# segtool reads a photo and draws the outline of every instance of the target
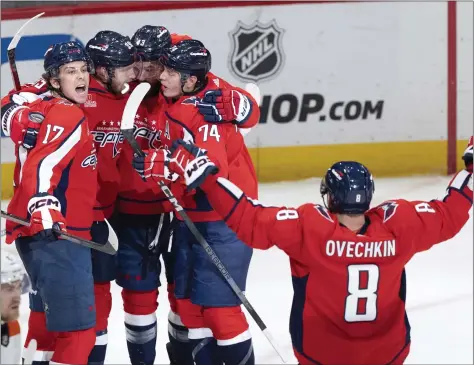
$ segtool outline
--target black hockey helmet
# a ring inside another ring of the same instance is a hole
[[[360,163],[352,161],[342,161],[336,163],[329,168],[325,176],[321,181],[320,192],[327,208],[331,213],[350,214],[362,214],[368,210],[374,193],[374,182],[371,174],[367,168]]]
[[[136,31],[131,40],[139,55],[143,61],[157,61],[163,54],[165,49],[171,47],[171,36],[169,30],[163,26],[157,26],[145,25]]]
[[[203,46],[202,42],[195,40],[183,40],[165,51],[164,55],[160,57],[160,61],[165,67],[170,68],[180,73],[183,82],[190,76],[196,76],[199,83],[203,83],[207,74],[211,68],[211,55],[208,49]]]
[[[105,30],[99,32],[91,39],[90,39],[86,45],[86,50],[94,63],[95,67],[102,66],[107,68],[124,67],[131,65],[137,60],[137,51],[128,36],[124,36],[117,32]]]
[[[68,63],[78,61],[84,61],[87,65],[89,73],[94,73],[94,64],[82,45],[78,42],[74,41],[69,41],[67,42],[57,43],[49,47],[45,53],[44,58],[44,69],[46,78],[53,77],[57,77],[60,67]]]

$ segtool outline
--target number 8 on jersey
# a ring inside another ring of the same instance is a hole
[[[379,279],[379,269],[377,265],[371,264],[362,264],[358,265],[350,265],[347,267],[348,271],[348,296],[346,297],[344,318],[348,322],[363,322],[374,321],[377,316],[377,294]]]

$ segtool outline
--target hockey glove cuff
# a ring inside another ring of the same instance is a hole
[[[61,205],[59,201],[56,197],[45,193],[41,193],[33,196],[28,203],[28,211],[31,216],[30,221],[30,233],[35,239],[40,240],[54,241],[57,240],[59,235],[52,228],[66,232],[66,221],[61,212]]]
[[[11,138],[15,145],[21,145],[28,150],[33,148],[36,144],[38,133],[45,116],[42,112],[33,110],[30,106],[33,106],[33,103],[28,106],[22,104],[27,103],[24,98],[18,95],[13,95],[11,98],[13,102],[4,107],[7,109],[2,108],[2,129],[3,133]],[[22,94],[30,94],[28,93],[19,93]]]
[[[189,142],[185,142],[184,140],[178,140],[174,142],[170,151],[171,155],[170,163],[170,169],[182,175],[185,179],[188,191],[192,190],[198,187],[203,183],[207,176],[211,174],[215,175],[219,171],[216,165],[211,161],[207,155],[207,151]]]
[[[471,136],[468,142],[468,145],[464,152],[462,159],[464,160],[465,164],[467,170],[472,173],[473,171],[473,136]]]
[[[199,111],[207,122],[214,123],[221,123],[232,122],[239,125],[244,123],[250,115],[252,108],[252,103],[247,96],[236,90],[226,90],[220,89],[218,90],[211,90],[206,92],[203,99],[201,101],[197,106]]]

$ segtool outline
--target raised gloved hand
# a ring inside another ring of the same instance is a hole
[[[466,169],[472,173],[473,171],[473,136],[471,136],[468,142],[468,145],[464,152],[462,159],[463,159],[465,163]]]
[[[193,190],[203,183],[206,177],[211,174],[215,175],[219,171],[216,165],[211,161],[207,155],[207,151],[189,142],[179,139],[174,142],[170,151],[171,156],[169,162],[170,170],[184,177],[187,186],[187,190]]]
[[[55,197],[46,193],[41,193],[33,196],[28,203],[28,211],[31,215],[30,222],[30,233],[35,239],[40,240],[54,241],[58,239],[59,234],[54,232],[52,228],[66,232],[66,221],[61,212],[61,205],[58,199]]]
[[[2,118],[2,130],[6,136],[10,136],[11,140],[17,145],[21,145],[28,150],[34,148],[41,125],[45,117],[42,109],[39,103],[40,97],[35,94],[27,92],[21,92],[21,93],[9,96],[12,102],[9,107],[3,109]]]
[[[214,123],[219,123],[232,122],[236,124],[245,123],[251,112],[252,108],[252,102],[247,96],[236,90],[227,90],[220,89],[216,90],[211,90],[206,92],[201,102],[197,104],[199,111],[207,122]]]
[[[164,149],[145,150],[145,156],[134,156],[132,163],[134,168],[140,175],[144,181],[147,181],[147,178],[151,178],[161,180],[165,179],[166,180],[175,181],[179,176],[176,174],[171,173],[166,163],[169,161],[169,152]]]

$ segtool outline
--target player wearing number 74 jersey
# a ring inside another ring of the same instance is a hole
[[[226,221],[242,241],[254,248],[267,249],[275,245],[289,254],[293,279],[294,295],[290,319],[290,330],[295,354],[300,364],[402,364],[410,350],[410,326],[405,311],[405,265],[416,254],[455,236],[467,222],[472,204],[472,162],[452,179],[443,200],[421,201],[391,200],[369,210],[374,188],[372,176],[366,167],[356,162],[338,162],[329,169],[321,183],[321,192],[326,206],[306,204],[294,209],[278,207],[265,207],[248,197],[227,179],[215,176],[216,165],[195,145],[179,140],[178,146],[171,149],[168,164],[170,169],[183,175],[188,186],[198,185],[205,193],[211,205]],[[190,162],[176,166],[178,154]]]

